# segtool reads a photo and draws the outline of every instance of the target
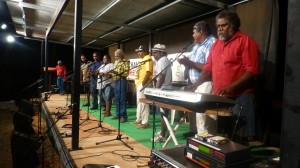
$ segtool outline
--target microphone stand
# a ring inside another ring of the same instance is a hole
[[[79,120],[84,120],[83,122],[79,123],[79,126],[86,122],[90,120],[91,121],[98,121],[96,120],[90,119],[90,94],[89,96],[90,92],[90,82],[91,82],[89,79],[88,83],[87,81],[83,82],[83,86],[86,94],[86,101],[87,101],[86,103],[88,104],[87,109],[87,115],[85,119],[81,119]],[[89,67],[94,64],[97,62],[95,62],[87,61],[86,66]],[[90,79],[91,77],[91,75],[89,75],[88,78]],[[86,130],[83,131],[85,132],[89,130],[92,130],[90,129]],[[100,108],[101,110],[101,105]]]
[[[66,81],[71,78],[73,78],[71,77],[75,74],[70,74],[70,75],[66,77],[65,81],[67,84],[67,88],[68,88],[66,102],[66,106],[68,106],[68,101],[70,89],[70,85],[72,80],[70,81]],[[72,101],[71,100],[71,102],[72,102]]]
[[[128,137],[123,137],[122,139],[122,134],[120,134],[120,108],[118,108],[118,133],[116,138],[114,139],[104,141],[100,142],[96,142],[96,145],[103,143],[112,141],[117,140],[121,141],[125,146],[132,150],[134,149],[131,147],[122,140],[123,138],[128,139]],[[120,90],[120,91],[122,90],[121,86],[122,86],[121,84],[121,79],[122,81],[121,77],[124,73],[129,71],[131,69],[127,69],[113,76],[119,76],[119,79],[117,80],[120,80],[119,84]],[[111,71],[115,71],[118,67],[120,67],[126,63],[125,61],[122,61],[122,63]],[[118,101],[118,104],[120,104],[121,98],[121,91],[120,93],[120,97]],[[106,80],[108,80],[107,78]]]
[[[102,112],[101,107],[102,109],[101,104],[101,97],[100,99],[100,105],[99,103],[100,107],[99,111],[100,115],[99,113],[99,119],[98,126],[95,126],[95,127],[84,130],[82,131],[84,132],[95,129],[100,128],[101,128],[103,132],[110,132],[113,130],[111,130],[107,128],[106,129],[105,127],[106,131],[104,131],[104,127],[102,126],[101,115],[102,115],[101,112],[102,114],[101,110]],[[102,76],[100,76],[100,82],[98,83],[101,83],[100,92],[100,98],[102,95],[102,85],[103,79],[102,81]],[[101,67],[104,68],[104,67],[105,66]]]
[[[32,87],[37,84],[43,81],[44,79],[45,78],[40,78],[33,83],[28,86],[21,91],[24,92]]]
[[[88,104],[87,109],[87,115],[85,119],[79,119],[81,120],[85,120],[80,123],[79,122],[79,126],[86,122],[90,120],[91,121],[98,121],[96,120],[90,119],[90,107]],[[90,84],[86,83],[82,84],[84,85],[84,89],[86,93],[86,99],[87,100],[89,104],[89,100],[88,101],[87,99],[89,99],[89,97],[88,96],[90,89],[89,91],[89,86],[88,85]],[[84,132],[87,131],[86,129]]]
[[[120,133],[120,109],[119,107],[118,116],[118,134],[116,138],[114,139],[108,140],[101,142],[96,142],[96,145],[98,145],[98,144],[112,141],[116,140],[120,140],[124,145],[132,150],[134,149],[131,147],[123,141],[121,140],[125,138],[128,139],[128,137],[123,137],[122,139],[122,135]],[[127,70],[125,70],[113,76],[118,76],[120,77],[126,72],[133,69],[138,67],[139,66],[140,66],[146,62],[150,61],[151,60],[153,59],[149,59],[144,61],[139,62],[136,66],[134,66]],[[124,64],[125,63],[129,61],[120,61],[123,63],[113,69],[112,71],[114,71]],[[102,82],[108,80],[113,77],[109,77],[111,78],[107,78],[107,79],[102,81]],[[121,81],[119,86],[121,91],[122,88],[121,87]],[[120,103],[120,98],[119,100],[119,105]]]
[[[174,61],[182,55],[193,42],[193,41],[189,42],[180,52],[181,53],[178,53],[174,60],[170,61],[172,62],[166,66],[160,73],[156,74],[157,75],[153,77],[152,80],[151,80],[144,86],[143,87],[140,91],[142,91],[151,83],[158,78],[159,75],[161,74],[168,68],[172,65]],[[154,103],[156,102],[156,98],[154,96],[152,99],[152,105],[153,121],[153,127],[152,142],[152,151],[154,148],[154,140],[155,124],[155,118]]]

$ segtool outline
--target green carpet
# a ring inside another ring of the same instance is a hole
[[[127,106],[127,109],[128,121],[120,125],[121,134],[125,134],[146,146],[147,148],[152,149],[152,142],[151,140],[153,132],[153,116],[152,111],[151,109],[150,116],[150,128],[144,129],[140,129],[135,126],[134,126],[129,123],[135,121],[136,117],[136,106]],[[188,131],[189,129],[188,124],[183,123],[179,128],[175,134],[176,138],[177,138],[178,144],[186,144],[186,140],[187,139],[182,136],[183,133]],[[109,119],[112,117],[104,117],[104,115],[101,115],[102,119],[100,120],[111,125],[115,128],[117,129],[118,127],[118,120],[113,120]],[[160,130],[160,122],[161,118],[159,114],[155,114],[155,132],[161,131]],[[99,108],[98,110],[89,110],[90,114],[99,119],[100,112]],[[161,148],[163,144],[164,143],[158,142],[156,143],[155,144],[155,148]],[[115,109],[115,105],[113,105],[111,109],[111,111],[112,115],[116,115]],[[170,147],[175,146],[173,141],[171,140],[167,146]],[[177,122],[173,122],[175,123],[171,126],[174,128],[176,126]],[[87,107],[80,107],[84,110],[87,111]],[[130,146],[133,147],[134,149],[134,146]],[[80,103],[83,104],[83,102]]]

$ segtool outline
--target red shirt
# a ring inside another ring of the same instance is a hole
[[[66,68],[63,64],[62,66],[58,65],[57,65],[54,70],[55,71],[57,72],[57,76],[62,76],[66,77]]]
[[[213,94],[218,94],[222,88],[229,86],[233,82],[241,77],[246,71],[256,75],[258,74],[258,55],[259,51],[256,42],[248,36],[239,31],[237,31],[233,37],[229,41],[225,43],[221,40],[216,41],[211,48],[206,65],[205,64],[204,69],[212,72],[213,90]],[[255,88],[255,81],[253,81],[243,86],[232,95],[232,97],[240,96],[241,95],[253,91]]]

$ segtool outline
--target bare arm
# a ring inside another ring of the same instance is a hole
[[[197,62],[190,61],[188,57],[185,57],[181,58],[180,59],[178,58],[177,60],[179,63],[184,65],[184,66],[189,68],[189,69],[193,68],[197,69],[201,71],[203,68],[205,64],[195,63]]]
[[[156,86],[156,88],[161,88],[161,87],[165,80],[165,74],[160,74],[157,79]]]
[[[200,85],[206,81],[211,78],[211,73],[212,75],[211,71],[205,70],[203,70],[200,75],[196,82],[193,84],[189,85],[184,88],[185,91],[195,91],[199,85]]]

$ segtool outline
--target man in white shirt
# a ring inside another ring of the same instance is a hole
[[[98,74],[97,89],[99,89],[99,93],[101,98],[102,96],[105,102],[105,116],[111,116],[111,112],[110,111],[112,102],[113,92],[113,88],[112,83],[113,85],[113,80],[111,75],[112,74],[108,73],[114,69],[114,66],[112,62],[111,64],[111,57],[108,55],[104,55],[103,60],[103,64],[97,69],[99,70]]]

